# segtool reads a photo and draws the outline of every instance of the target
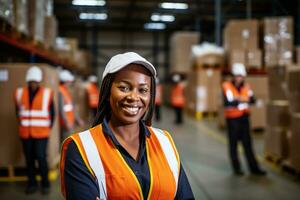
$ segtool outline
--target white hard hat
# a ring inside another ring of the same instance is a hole
[[[43,81],[42,80],[42,72],[40,68],[36,66],[33,66],[27,71],[26,76],[26,82],[34,81],[39,82]]]
[[[88,78],[89,83],[90,82],[97,83],[98,81],[98,80],[97,76],[94,75],[90,75]]]
[[[60,81],[65,82],[72,82],[74,81],[74,77],[70,71],[66,70],[63,70],[61,71],[59,77],[60,75]]]
[[[245,67],[246,66],[242,63],[234,63],[232,67],[232,73],[234,76],[238,76],[238,75],[242,76],[246,76],[247,74]]]
[[[117,72],[122,69],[128,65],[133,63],[142,65],[149,70],[154,77],[156,76],[156,71],[153,65],[148,61],[144,58],[138,54],[134,52],[128,52],[126,53],[114,55],[107,64],[104,71],[102,77],[102,81],[106,76],[107,74],[111,74]]]

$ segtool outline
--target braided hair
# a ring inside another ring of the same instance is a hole
[[[100,92],[99,101],[97,111],[93,124],[93,126],[95,126],[103,122],[103,120],[106,116],[110,117],[111,113],[111,109],[110,102],[109,100],[111,87],[116,73],[112,73],[114,74],[107,74],[103,80],[101,85]],[[148,109],[142,118],[147,126],[151,126],[152,124],[152,118],[154,111],[154,107],[156,91],[156,86],[155,77],[151,75],[150,99],[150,101]]]

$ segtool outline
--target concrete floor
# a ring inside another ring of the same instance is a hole
[[[239,177],[233,176],[231,170],[228,159],[227,153],[226,134],[218,129],[215,121],[205,120],[199,122],[189,117],[185,116],[185,123],[179,126],[173,124],[174,114],[169,108],[163,108],[162,122],[155,122],[154,126],[168,130],[172,134],[180,153],[182,162],[195,195],[196,199],[207,200],[231,200],[235,199],[240,200],[261,200],[281,200],[289,199],[287,200],[299,199],[300,191],[300,181],[285,174],[269,163],[263,161],[263,140],[261,135],[253,137],[255,149],[258,158],[262,163],[262,167],[268,171],[267,177],[260,177],[252,176],[247,173],[245,176]],[[23,193],[25,184],[23,182],[13,183],[0,183],[0,200],[20,199],[25,200],[39,200],[43,199],[48,200],[58,200],[63,199],[59,190],[59,180],[52,183],[51,194],[44,196],[39,193],[27,196]],[[243,162],[243,169],[248,173],[246,164],[244,160],[244,156],[240,153],[240,157]]]

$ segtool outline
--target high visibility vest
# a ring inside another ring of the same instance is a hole
[[[248,84],[244,84],[240,90],[240,91],[230,82],[224,82],[222,85],[222,87],[224,94],[229,102],[236,100],[243,101],[236,106],[226,106],[224,110],[226,119],[227,118],[237,118],[249,113],[249,103],[250,98],[253,94],[253,92]]]
[[[27,139],[30,137],[39,139],[40,138],[47,138],[49,135],[51,126],[50,105],[53,98],[53,94],[51,89],[42,87],[39,88],[33,99],[31,106],[30,107],[29,91],[28,87],[25,87],[16,89],[15,98],[18,109],[18,115],[20,124],[19,125],[19,134],[22,139]]]
[[[62,153],[60,169],[61,171],[61,187],[63,195],[66,197],[66,192],[73,192],[71,191],[66,191],[64,179],[65,155],[68,145],[72,141],[74,141],[86,165],[90,172],[97,180],[100,192],[99,195],[100,199],[144,199],[142,190],[139,181],[130,167],[116,148],[109,137],[105,137],[102,131],[102,126],[98,125],[86,131],[72,135],[64,141],[62,148]],[[146,139],[146,146],[147,158],[150,174],[150,187],[147,199],[175,199],[177,188],[180,169],[180,161],[179,156],[171,136],[165,131],[156,128],[148,127],[151,134]]]
[[[64,84],[60,84],[59,89],[59,91],[63,97],[64,101],[63,104],[63,108],[59,108],[64,110],[62,111],[65,113],[66,119],[68,124],[73,127],[75,123],[75,119],[74,108],[72,97],[69,91]],[[65,127],[66,125],[64,121],[63,121],[61,117],[60,116],[60,121],[61,125]]]
[[[86,90],[87,88],[88,99],[89,107],[92,108],[96,108],[98,107],[99,95],[99,90],[96,84],[92,83],[90,83],[88,84]]]
[[[155,105],[161,105],[162,93],[162,87],[160,84],[156,86],[156,92],[155,101]]]
[[[184,107],[185,103],[184,93],[184,89],[182,84],[176,84],[176,85],[172,87],[171,94],[171,102],[172,106],[179,107],[181,108]]]

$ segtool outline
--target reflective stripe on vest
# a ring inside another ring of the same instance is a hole
[[[97,146],[89,130],[79,133],[79,137],[83,146],[89,164],[97,179],[100,193],[100,199],[107,199],[106,180],[105,173],[101,158],[98,152]],[[173,199],[175,197],[178,185],[178,181],[180,168],[180,163],[177,159],[176,153],[171,142],[169,138],[165,134],[162,130],[155,128],[150,128],[153,132],[158,140],[165,156],[170,169],[173,175],[175,182],[175,186],[176,188]],[[150,193],[151,187],[149,190],[148,199],[150,198]],[[150,165],[149,163],[150,177],[151,173]],[[150,162],[150,160],[147,161]]]
[[[97,147],[93,139],[89,130],[79,133],[79,136],[81,140],[83,146],[87,156],[88,161],[96,177],[97,177],[100,194],[100,199],[102,200],[106,200],[107,198],[106,184],[104,168],[103,167],[102,161],[98,153]]]

